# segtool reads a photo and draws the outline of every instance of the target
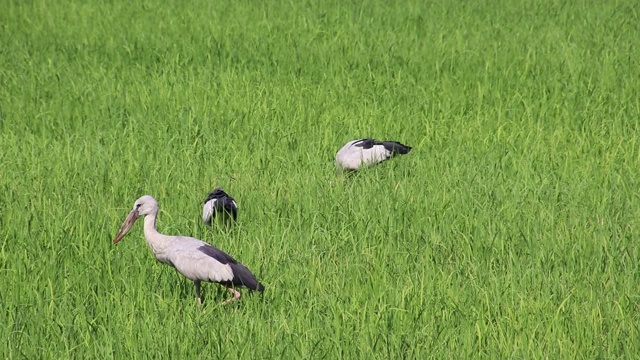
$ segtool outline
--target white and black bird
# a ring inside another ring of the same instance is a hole
[[[151,195],[145,195],[136,200],[133,207],[114,238],[113,243],[117,244],[129,231],[138,218],[144,217],[144,236],[155,257],[160,262],[172,266],[180,273],[194,282],[198,303],[203,304],[200,290],[202,281],[219,283],[224,286],[233,294],[233,298],[226,300],[223,304],[237,300],[241,297],[241,293],[234,288],[238,286],[243,286],[251,290],[262,292],[264,288],[249,269],[229,255],[207,243],[195,238],[183,236],[170,236],[159,233],[156,229],[156,221],[159,208],[157,201]]]
[[[412,148],[395,141],[380,141],[369,138],[364,138],[351,141],[344,145],[337,153],[335,157],[336,166],[340,169],[345,170],[357,170],[364,166],[370,166],[384,161],[398,154],[407,154]]]
[[[208,194],[208,195],[204,202],[203,209],[203,220],[205,224],[210,226],[212,222],[218,219],[227,226],[236,221],[237,217],[238,207],[236,201],[224,191],[218,187]]]

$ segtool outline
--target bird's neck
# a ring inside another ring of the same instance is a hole
[[[158,232],[156,228],[156,225],[157,213],[152,213],[147,215],[146,215],[144,219],[144,233],[146,238],[148,239],[154,237],[154,235],[158,234]]]
[[[144,219],[144,232],[145,238],[151,249],[156,257],[157,258],[161,255],[168,244],[168,236],[161,234],[157,231],[156,226],[157,213],[153,213],[148,215]]]

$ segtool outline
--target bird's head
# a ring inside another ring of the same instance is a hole
[[[152,196],[148,195],[144,195],[135,201],[133,208],[130,212],[118,231],[113,241],[113,245],[114,244],[118,243],[121,239],[125,237],[135,222],[139,217],[157,213],[159,207],[157,202]]]

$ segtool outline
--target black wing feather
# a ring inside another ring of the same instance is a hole
[[[405,145],[398,142],[392,141],[381,141],[383,142],[378,142],[378,144],[382,145],[386,148],[385,149],[393,153],[406,154],[413,148],[410,147]]]
[[[206,244],[199,247],[198,250],[208,256],[213,258],[217,261],[225,265],[231,263],[237,263],[237,261],[229,255],[222,251],[208,244]]]
[[[370,149],[376,145],[382,145],[387,150],[393,153],[393,154],[397,153],[402,154],[407,154],[412,148],[403,144],[399,142],[393,141],[381,141],[369,138],[365,138],[359,140],[352,145],[366,149]]]
[[[234,277],[229,281],[223,281],[218,283],[227,286],[234,286],[241,285],[246,287],[251,290],[264,291],[264,286],[258,282],[256,278],[247,267],[237,261],[232,257],[224,252],[208,244],[204,244],[197,249],[206,255],[211,257],[223,264],[227,264],[231,267]]]
[[[374,139],[368,138],[363,138],[365,139],[361,139],[354,143],[353,146],[361,147],[364,149],[368,149],[372,148],[375,144],[376,141]]]

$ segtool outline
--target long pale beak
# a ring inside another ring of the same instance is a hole
[[[117,244],[121,239],[125,237],[139,216],[138,214],[138,210],[137,209],[133,209],[128,215],[119,229],[113,241],[113,244]]]

